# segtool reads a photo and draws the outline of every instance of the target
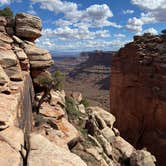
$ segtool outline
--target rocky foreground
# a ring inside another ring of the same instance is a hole
[[[165,166],[166,161],[165,157],[166,151],[166,123],[165,119],[166,115],[166,35],[164,31],[163,34],[159,36],[155,36],[148,34],[141,36],[135,36],[134,41],[128,44],[117,53],[113,58],[111,70],[111,111],[117,118],[116,126],[120,131],[123,137],[133,145],[138,148],[147,147],[157,158],[159,165]]]
[[[37,79],[40,75],[49,74],[46,69],[52,65],[52,59],[48,51],[37,47],[34,42],[41,34],[41,30],[42,26],[40,18],[23,13],[18,13],[15,18],[10,18],[0,17],[0,98],[1,96],[0,105],[0,165],[5,166],[41,166],[45,165],[50,166],[98,166],[116,166],[120,165],[143,166],[151,166],[155,165],[155,157],[145,150],[137,150],[130,144],[121,137],[117,129],[113,127],[115,120],[114,116],[101,108],[97,107],[85,107],[81,93],[76,93],[66,96],[64,91],[55,91],[51,90],[50,101],[42,103],[38,115],[33,108],[35,103],[34,99],[41,99],[42,93],[38,93],[40,88]]]

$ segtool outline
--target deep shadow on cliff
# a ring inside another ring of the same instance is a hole
[[[150,34],[146,34],[142,36],[135,36],[134,41],[128,44],[123,48],[113,57],[111,69],[111,84],[110,97],[111,107],[110,111],[114,114],[117,119],[116,126],[120,131],[122,136],[127,139],[130,143],[138,148],[142,148],[145,147],[153,153],[157,157],[158,165],[165,166],[166,161],[165,157],[166,151],[166,123],[165,119],[166,115],[166,46],[166,33],[161,35],[154,36]]]

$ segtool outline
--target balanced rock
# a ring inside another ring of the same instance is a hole
[[[41,32],[42,26],[41,19],[39,17],[33,16],[29,14],[23,13],[18,13],[16,16],[16,35],[21,38],[27,39],[31,41],[33,41],[39,37],[41,36]]]

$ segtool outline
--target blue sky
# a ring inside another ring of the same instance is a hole
[[[11,0],[0,0],[0,7],[10,6],[15,13],[20,12],[27,12],[38,16],[42,19],[43,23],[43,31],[42,29],[43,36],[35,41],[39,46],[47,49],[51,51],[64,52],[87,51],[99,49],[102,50],[117,50],[121,47],[126,43],[132,40],[133,36],[137,34],[141,34],[145,32],[149,32],[154,34],[158,34],[162,29],[166,29],[166,0]]]

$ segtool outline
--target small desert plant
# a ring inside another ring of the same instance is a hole
[[[0,16],[13,17],[13,13],[11,9],[8,7],[3,8],[5,9],[0,10]]]
[[[45,124],[47,121],[46,120],[42,115],[38,114],[34,114],[34,116],[35,126],[38,127],[41,125]]]
[[[36,82],[42,87],[43,91],[44,92],[37,105],[36,111],[37,111],[38,114],[39,112],[39,110],[41,105],[44,101],[49,99],[50,97],[50,92],[52,88],[52,84],[53,80],[50,74],[46,72],[44,73],[43,73],[36,78]]]
[[[61,71],[57,71],[52,74],[52,78],[54,83],[54,87],[52,87],[56,90],[62,90],[64,86],[64,84],[63,84],[65,76],[64,75]]]
[[[68,113],[69,117],[78,117],[82,114],[81,113],[78,109],[76,105],[74,100],[72,100],[74,99],[70,97],[66,97],[66,112]]]
[[[83,98],[81,102],[81,105],[82,103],[85,107],[85,108],[89,107],[90,104],[87,98]]]

